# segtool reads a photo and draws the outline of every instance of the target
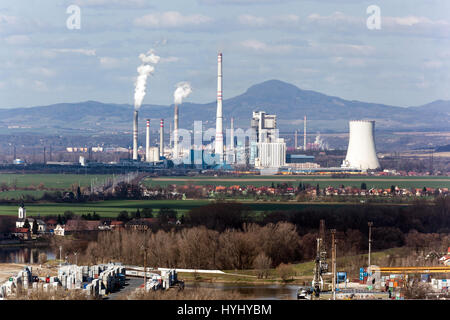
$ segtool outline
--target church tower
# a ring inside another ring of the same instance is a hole
[[[18,219],[21,220],[25,220],[26,218],[26,210],[23,203],[22,202],[18,210]]]

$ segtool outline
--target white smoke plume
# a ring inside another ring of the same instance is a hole
[[[191,89],[190,83],[186,82],[181,82],[177,84],[177,87],[174,93],[174,103],[178,105],[179,105],[182,103],[183,99],[187,98],[192,92],[192,87]]]
[[[160,57],[155,54],[153,50],[149,50],[146,54],[140,54],[139,57],[142,62],[142,64],[137,68],[138,74],[135,84],[135,89],[134,102],[135,110],[138,110],[141,106],[146,93],[146,84],[148,76],[154,72],[156,68],[152,65],[156,65],[159,61]]]

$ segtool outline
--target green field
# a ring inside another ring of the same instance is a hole
[[[37,186],[42,182],[46,188],[68,190],[73,184],[77,184],[81,186],[89,186],[92,179],[99,181],[105,180],[107,178],[113,176],[111,175],[73,174],[10,174],[0,173],[0,184],[4,183],[8,185],[15,183],[17,188],[23,188],[28,187],[32,185]]]
[[[41,198],[45,192],[63,191],[67,191],[71,189],[71,186],[75,184],[84,187],[90,186],[92,180],[94,183],[103,181],[112,175],[70,174],[16,174],[0,173],[0,184],[5,184],[11,188],[14,184],[16,189],[17,190],[12,190],[0,192],[0,199],[19,199],[23,196],[28,195],[32,196],[36,198]],[[36,187],[42,183],[44,185],[40,188],[44,190],[19,190],[25,188]]]
[[[240,185],[252,185],[256,187],[265,186],[271,186],[271,184],[291,183],[293,186],[297,186],[300,182],[314,186],[318,184],[322,188],[329,186],[338,187],[341,185],[348,186],[360,187],[361,183],[365,182],[368,188],[389,188],[393,185],[403,188],[421,188],[425,187],[438,188],[450,188],[450,177],[361,177],[363,176],[344,178],[334,178],[322,176],[280,176],[252,176],[230,177],[168,177],[148,178],[144,180],[144,184],[148,186],[165,186],[174,184],[179,185],[184,185],[188,184],[197,185],[219,185],[223,186]]]
[[[193,208],[210,204],[211,200],[111,200],[96,203],[78,204],[45,203],[43,204],[26,204],[27,214],[33,216],[40,214],[41,216],[62,214],[66,211],[71,211],[77,214],[86,214],[95,212],[103,217],[116,217],[119,212],[125,210],[129,212],[144,208],[151,208],[157,212],[161,208],[168,208],[176,210],[180,214],[185,213]],[[299,203],[293,202],[265,202],[241,201],[255,213],[259,212],[279,210],[300,210],[304,208],[317,206],[322,207],[335,207],[349,205],[344,203],[343,204],[329,203],[324,204],[320,203],[316,204]],[[0,215],[17,215],[18,205],[0,205]]]

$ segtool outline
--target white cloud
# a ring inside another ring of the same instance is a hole
[[[432,69],[438,69],[442,67],[443,66],[443,62],[439,60],[427,60],[429,61],[425,61],[424,64],[425,68]]]
[[[290,27],[294,26],[298,24],[300,20],[299,16],[293,14],[283,15],[264,17],[256,16],[248,14],[238,16],[238,23],[244,26],[255,27],[282,27],[286,26]]]
[[[56,72],[53,70],[43,67],[33,67],[35,68],[31,68],[29,71],[31,74],[43,76],[48,77],[52,77],[56,75]]]
[[[189,15],[183,15],[179,12],[175,11],[169,11],[165,12],[161,12],[149,14],[135,19],[134,22],[135,25],[140,27],[157,29],[162,28],[180,28],[192,26],[198,26],[210,23],[214,20],[207,16],[199,14]]]
[[[161,63],[171,63],[180,61],[180,58],[178,57],[171,56],[167,57],[161,57],[160,62]]]
[[[99,59],[101,67],[105,68],[106,69],[113,69],[119,67],[121,63],[119,59],[111,57],[100,57],[100,59]]]
[[[276,53],[281,54],[291,52],[293,48],[293,46],[289,45],[278,45],[268,44],[264,42],[256,40],[246,40],[241,42],[240,45],[244,48],[263,53]]]
[[[129,8],[133,9],[134,8],[138,8],[151,7],[148,0],[75,0],[75,4],[81,7],[87,7],[110,8]]]
[[[37,80],[33,81],[33,86],[31,87],[37,91],[41,92],[45,92],[49,91],[49,89],[46,84],[45,82]]]
[[[29,43],[30,41],[30,37],[26,35],[12,35],[5,38],[5,42],[10,45],[24,45]]]
[[[96,50],[94,49],[85,49],[79,48],[81,49],[66,48],[62,48],[64,49],[52,49],[49,51],[56,53],[72,53],[84,55],[89,56],[96,56]]]

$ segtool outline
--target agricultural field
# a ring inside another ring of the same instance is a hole
[[[110,175],[97,175],[85,174],[87,175],[77,174],[16,174],[0,173],[0,185],[7,186],[9,190],[0,192],[0,199],[19,199],[23,196],[29,195],[38,198],[42,197],[45,192],[64,191],[68,191],[75,184],[81,187],[86,187],[90,186],[91,182],[95,183],[100,182],[112,176]],[[38,189],[36,190],[22,190],[24,189]]]
[[[78,215],[91,213],[95,212],[102,217],[109,217],[113,218],[117,216],[119,212],[125,210],[132,213],[138,209],[147,208],[152,208],[156,213],[162,208],[167,208],[176,210],[180,214],[184,214],[193,208],[209,204],[212,200],[110,200],[101,202],[76,204],[70,203],[66,204],[62,203],[54,203],[26,204],[27,212],[27,216],[37,216],[38,214],[42,216],[63,214],[66,211],[71,211]],[[334,207],[339,206],[344,206],[349,204],[325,203],[311,204],[307,203],[285,202],[269,202],[239,201],[250,208],[255,214],[268,211],[281,210],[300,210],[307,207],[311,208],[315,206],[323,207],[330,206]],[[17,205],[0,205],[0,215],[17,215]]]
[[[192,184],[193,185],[219,185],[223,186],[240,185],[252,185],[256,187],[265,186],[271,186],[271,184],[291,183],[295,187],[300,183],[307,184],[314,186],[318,184],[322,188],[329,186],[335,187],[339,187],[340,185],[360,187],[361,183],[365,182],[368,188],[389,188],[393,185],[403,188],[421,188],[425,187],[438,188],[450,188],[450,177],[441,176],[421,177],[370,177],[358,176],[346,178],[333,178],[325,176],[280,176],[252,176],[230,177],[169,177],[147,178],[142,182],[148,186],[160,186],[162,187],[173,184],[180,185]]]

